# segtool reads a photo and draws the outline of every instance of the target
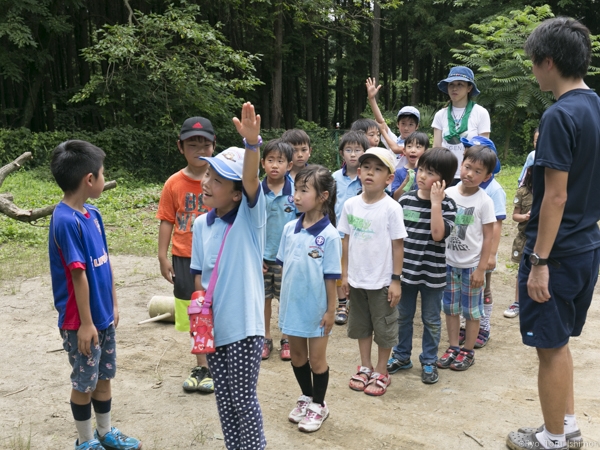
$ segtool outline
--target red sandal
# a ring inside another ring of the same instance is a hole
[[[373,372],[370,379],[365,388],[364,393],[371,396],[381,396],[385,394],[387,390],[387,388],[391,383],[391,379],[389,374],[384,375],[377,372]],[[377,391],[367,390],[370,385],[381,388],[381,391]]]

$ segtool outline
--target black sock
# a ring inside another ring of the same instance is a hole
[[[90,403],[83,405],[76,404],[71,401],[71,408],[74,420],[77,421],[85,421],[91,419],[92,404]]]
[[[93,398],[92,397],[92,402],[94,410],[96,414],[102,414],[107,413],[111,411],[111,402],[112,398],[108,400],[104,401],[97,400]]]
[[[313,397],[313,386],[309,361],[307,361],[303,366],[297,367],[292,364],[292,366],[294,373],[302,392],[302,394],[308,397]]]
[[[347,299],[345,298],[343,298],[338,299],[338,305],[341,306],[345,306],[347,303]]]
[[[328,385],[329,375],[329,366],[326,371],[320,374],[312,372],[314,388],[313,389],[314,393],[313,398],[313,402],[318,404],[324,407],[324,400]]]

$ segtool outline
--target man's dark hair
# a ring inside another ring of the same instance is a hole
[[[340,139],[338,150],[342,153],[346,145],[352,144],[356,144],[362,147],[364,152],[370,147],[368,139],[363,131],[347,131]]]
[[[286,159],[288,163],[292,161],[293,155],[293,147],[289,143],[285,142],[281,139],[273,139],[268,141],[264,148],[262,152],[262,159],[265,160],[269,154],[274,153],[278,156],[281,155]]]
[[[581,79],[586,75],[591,59],[591,46],[590,33],[587,27],[574,19],[563,17],[559,17],[543,21],[530,35],[524,46],[525,51],[535,65],[539,65],[547,58],[552,59],[558,70],[563,77]]]
[[[310,148],[310,138],[308,134],[304,130],[298,129],[292,129],[286,130],[282,135],[280,139],[292,145],[300,145],[307,144]]]
[[[475,145],[465,149],[463,162],[467,160],[480,163],[484,166],[488,174],[493,173],[497,163],[498,158],[496,154],[490,147],[482,145]]]
[[[105,157],[105,152],[101,149],[88,142],[79,140],[69,140],[58,145],[53,151],[51,159],[51,171],[59,187],[65,192],[73,192],[78,189],[82,179],[86,176],[91,173],[94,177],[98,177],[99,172],[103,165]]]
[[[430,170],[438,174],[448,187],[452,184],[458,166],[458,162],[456,157],[449,149],[441,147],[435,147],[425,151],[418,161],[417,165],[419,170]]]

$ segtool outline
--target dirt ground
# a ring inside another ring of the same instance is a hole
[[[476,353],[476,364],[466,372],[440,371],[440,381],[433,386],[421,383],[418,360],[422,327],[417,319],[413,347],[413,369],[393,375],[388,393],[382,397],[372,397],[349,390],[348,381],[359,362],[357,344],[346,337],[344,327],[336,326],[328,348],[330,383],[327,398],[331,413],[321,430],[312,434],[302,434],[286,419],[299,393],[290,365],[273,356],[262,364],[259,382],[259,394],[269,448],[374,449],[504,449],[507,432],[522,426],[538,426],[542,421],[536,386],[537,362],[535,351],[521,344],[517,319],[505,319],[501,313],[514,299],[515,270],[506,264],[515,230],[514,225],[508,224],[501,242],[500,263],[492,282],[495,305],[492,321],[492,336],[487,346]],[[121,318],[118,330],[118,373],[113,385],[113,423],[120,429],[143,440],[145,450],[224,448],[214,396],[183,392],[181,385],[195,360],[189,353],[189,338],[168,323],[136,324],[148,317],[147,304],[152,295],[170,295],[170,286],[161,278],[156,258],[117,256],[112,258],[117,283]],[[19,444],[31,440],[31,449],[60,450],[72,448],[76,435],[69,405],[69,365],[57,329],[49,276],[18,279],[0,285],[0,313],[2,317],[0,337],[0,449],[20,449]],[[571,341],[575,367],[575,390],[578,421],[588,446],[600,448],[600,352],[600,298],[595,298],[582,336]],[[446,345],[446,333],[443,329],[440,353]],[[276,340],[280,336],[273,319],[272,329]]]

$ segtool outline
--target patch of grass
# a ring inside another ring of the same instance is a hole
[[[506,193],[507,215],[507,219],[512,220],[513,202],[518,186],[518,178],[522,170],[522,166],[503,166],[499,174],[495,176],[497,181],[501,184]]]
[[[29,436],[22,436],[22,428],[20,424],[16,429],[15,433],[7,439],[8,450],[31,450],[31,428],[29,431]]]
[[[99,208],[103,217],[110,254],[129,254],[139,256],[156,256],[158,233],[158,222],[155,217],[162,188],[161,184],[142,183],[136,180],[125,178],[119,178],[117,188],[104,192],[99,199],[88,201]],[[35,276],[49,272],[47,251],[50,217],[43,218],[32,224],[19,222],[0,214],[0,280],[14,284],[18,278]],[[62,198],[62,192],[53,179],[48,168],[39,167],[33,170],[22,170],[8,176],[0,190],[3,193],[9,192],[13,195],[15,204],[24,209],[32,209],[59,202]]]

